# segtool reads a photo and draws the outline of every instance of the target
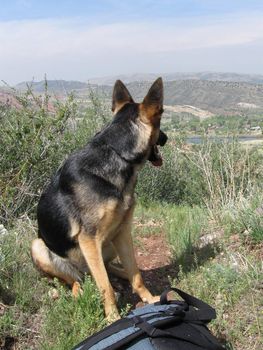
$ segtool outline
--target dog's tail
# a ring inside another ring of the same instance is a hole
[[[75,282],[78,282],[82,280],[83,276],[81,272],[67,259],[61,257],[52,252],[46,245],[42,239],[38,237],[38,239],[33,240],[31,247],[31,253],[32,259],[37,268],[42,272],[47,275],[51,277],[56,277],[71,286],[73,286]]]

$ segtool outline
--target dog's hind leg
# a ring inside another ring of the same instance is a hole
[[[128,276],[122,265],[119,260],[118,257],[116,250],[112,242],[107,243],[109,244],[103,246],[103,258],[107,271],[112,274],[123,279],[128,280]]]
[[[129,280],[129,279],[128,275],[126,271],[123,267],[121,263],[113,261],[110,261],[106,266],[108,272],[112,274],[125,280]]]
[[[38,238],[38,239],[33,240],[31,247],[31,253],[32,259],[37,268],[43,272],[47,275],[51,277],[56,277],[72,287],[72,292],[74,296],[78,295],[80,291],[80,287],[79,283],[82,279],[82,275],[80,271],[74,266],[71,263],[68,259],[65,259],[51,252],[42,239]]]

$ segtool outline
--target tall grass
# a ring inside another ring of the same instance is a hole
[[[46,306],[46,314],[42,331],[40,343],[41,350],[59,350],[72,349],[77,344],[88,336],[91,335],[100,329],[106,326],[100,295],[94,283],[88,276],[83,283],[83,292],[82,296],[72,301],[72,296],[70,292],[66,290],[60,285],[57,286],[59,293],[59,299],[54,302],[50,310],[50,301]]]
[[[245,198],[253,196],[262,189],[263,173],[263,154],[257,149],[251,149],[243,147],[239,142],[234,139],[224,142],[218,142],[205,139],[201,145],[191,146],[187,145],[183,142],[178,142],[171,137],[169,143],[163,150],[164,165],[161,169],[156,169],[149,165],[145,167],[140,175],[140,180],[137,189],[137,191],[141,198],[145,202],[154,200],[179,204],[202,205],[206,205],[212,216],[226,206],[232,206],[241,201]]]
[[[240,144],[234,137],[231,141],[217,142],[205,141],[199,149],[195,149],[184,153],[189,162],[199,169],[207,191],[207,196],[204,197],[204,202],[211,211],[225,207],[241,201],[256,191],[261,185],[263,171],[262,156],[258,151],[243,147]]]

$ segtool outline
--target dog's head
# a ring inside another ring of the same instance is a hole
[[[112,110],[115,115],[120,117],[125,111],[129,110],[130,113],[125,113],[136,126],[136,130],[138,130],[137,139],[136,150],[138,154],[145,154],[147,159],[155,166],[162,166],[162,158],[160,152],[159,154],[158,146],[164,146],[168,138],[164,132],[160,130],[161,117],[163,112],[163,83],[162,78],[158,78],[152,85],[142,103],[135,103],[125,85],[119,80],[116,81],[113,91],[112,106]]]

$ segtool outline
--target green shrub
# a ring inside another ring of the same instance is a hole
[[[26,213],[30,215],[35,212],[35,207],[39,196],[45,184],[70,152],[83,146],[94,133],[102,127],[111,118],[108,107],[93,91],[90,96],[90,103],[86,106],[79,107],[71,94],[64,102],[54,100],[49,96],[47,90],[44,96],[36,96],[30,89],[24,94],[16,95],[20,108],[15,110],[9,106],[2,106],[0,110],[0,120],[2,139],[0,146],[0,164],[1,168],[0,191],[2,195],[0,203],[0,220],[6,225],[10,224],[10,219]],[[215,211],[234,203],[251,194],[263,180],[262,155],[258,151],[246,149],[233,139],[228,142],[215,142],[204,139],[202,145],[190,146],[185,143],[183,138],[170,136],[168,144],[162,148],[164,163],[161,168],[155,168],[148,162],[139,175],[136,191],[141,201],[145,203],[156,201],[178,204],[197,205],[206,205],[212,215],[215,215]]]
[[[141,172],[140,172],[136,191],[141,201],[147,203],[147,202],[156,201],[178,204],[188,204],[193,205],[202,203],[202,199],[206,192],[205,184],[202,179],[200,170],[190,162],[184,156],[181,149],[179,149],[173,145],[169,144],[162,149],[161,148],[163,159],[163,166],[159,168],[155,168],[148,162]]]
[[[30,329],[24,325],[30,320],[33,320],[35,315],[39,313],[45,298],[45,294],[48,290],[48,284],[46,279],[41,278],[39,273],[33,266],[30,255],[30,243],[35,233],[35,229],[30,220],[23,220],[23,222],[18,220],[16,229],[8,231],[4,234],[0,235],[0,302],[3,307],[4,304],[4,311],[0,318],[0,339],[7,336],[16,338],[21,337],[21,339],[27,338],[30,334]]]
[[[71,292],[67,290],[61,285],[56,286],[60,295],[59,299],[54,301],[51,306],[47,304],[47,308],[43,322],[43,328],[42,332],[43,340],[41,343],[41,348],[51,350],[51,349],[58,350],[70,349],[88,336],[91,335],[106,325],[106,322],[104,318],[104,313],[99,292],[89,277],[88,276],[83,284],[83,295],[75,299],[72,297]]]
[[[225,207],[221,212],[219,220],[221,225],[224,226],[226,233],[231,234],[239,234],[241,238],[244,242],[255,244],[263,241],[263,226],[262,205],[263,201],[262,197],[262,193],[257,194],[253,193],[253,197],[248,198],[237,204],[233,206]]]
[[[218,142],[204,139],[202,145],[188,146],[184,142],[172,139],[162,150],[164,162],[162,168],[154,168],[148,163],[140,174],[137,188],[137,192],[142,201],[147,203],[153,200],[158,201],[178,204],[201,205],[205,204],[212,214],[226,206],[233,204],[249,196],[261,187],[263,178],[262,155],[257,149],[247,149],[234,139],[224,142]]]
[[[169,239],[170,244],[175,257],[178,264],[184,266],[183,270],[186,271],[189,267],[190,269],[192,264],[198,264],[197,257],[194,256],[195,250],[197,249],[199,241],[201,235],[206,232],[208,221],[207,212],[199,207],[195,206],[194,207],[180,206],[174,206],[166,209],[166,215],[167,219],[165,223],[165,230]],[[193,259],[197,261],[189,261]]]
[[[1,140],[0,147],[0,165],[1,169],[0,188],[1,195],[0,208],[0,221],[8,225],[11,219],[25,213],[30,214],[34,212],[38,197],[47,181],[56,170],[69,153],[78,148],[82,147],[94,133],[98,130],[109,116],[100,113],[102,109],[97,101],[95,105],[91,105],[83,111],[80,118],[74,97],[70,94],[64,102],[52,100],[47,93],[43,96],[35,96],[30,89],[24,94],[16,96],[21,107],[17,110],[7,106],[0,111]]]

